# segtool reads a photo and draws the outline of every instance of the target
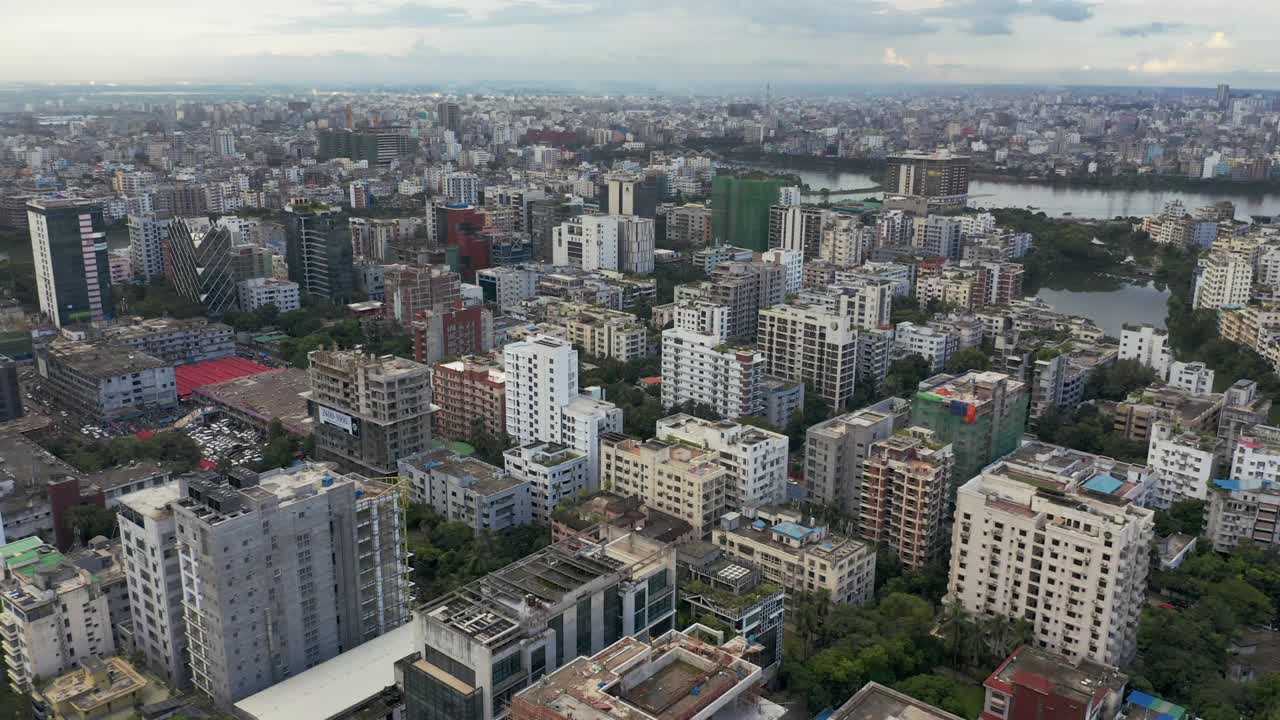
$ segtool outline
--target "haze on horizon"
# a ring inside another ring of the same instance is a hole
[[[380,83],[603,82],[649,84],[655,87],[705,87],[720,83],[882,84],[887,83],[1001,83],[1150,86],[1212,86],[1220,82],[1245,87],[1280,90],[1280,53],[1274,52],[1274,29],[1280,25],[1280,4],[1203,0],[1176,3],[1137,0],[725,0],[626,2],[622,0],[370,0],[359,4],[332,0],[228,0],[214,5],[133,0],[111,3],[71,0],[61,3],[23,3],[8,10],[11,31],[0,51],[0,82],[230,83]]]

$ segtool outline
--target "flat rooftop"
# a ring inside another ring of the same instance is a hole
[[[170,504],[180,498],[178,482],[174,481],[166,484],[137,491],[121,497],[119,501],[121,505],[125,506],[144,516],[156,519],[163,519],[171,514]]]
[[[0,483],[14,482],[14,492],[0,500],[0,511],[9,516],[35,504],[47,504],[47,484],[51,481],[59,481],[72,477],[83,477],[82,473],[33,442],[21,435],[0,436]]]
[[[472,457],[463,457],[446,448],[435,449],[401,461],[406,465],[428,473],[436,472],[462,480],[464,485],[480,495],[494,495],[527,482],[515,478],[502,469]]]
[[[907,695],[874,682],[870,682],[862,687],[854,696],[832,713],[829,720],[963,720],[959,717]]]
[[[936,375],[920,383],[918,395],[924,395],[925,399],[937,401],[961,401],[976,405],[981,405],[992,400],[992,388],[1002,381],[1006,381],[1006,393],[1012,394],[1026,385],[1002,373],[987,371],[983,372],[971,371],[958,376],[943,374]]]
[[[1016,650],[988,677],[984,684],[1005,692],[1011,692],[1014,685],[1024,685],[1045,694],[1049,692],[1083,703],[1098,701],[1108,692],[1121,690],[1129,679],[1115,668],[1087,659],[1074,661],[1067,657],[1025,644]]]
[[[263,372],[231,380],[202,386],[194,389],[194,395],[218,403],[257,420],[265,426],[273,419],[280,419],[288,431],[300,435],[310,435],[314,423],[307,409],[307,401],[301,394],[310,391],[310,381],[306,370],[287,368]]]
[[[173,367],[170,363],[138,350],[128,350],[107,342],[71,342],[54,344],[48,352],[49,358],[73,369],[80,374],[88,378],[99,379],[115,377],[144,370],[168,367]]]

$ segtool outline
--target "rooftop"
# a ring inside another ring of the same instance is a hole
[[[177,384],[179,397],[185,398],[190,396],[196,387],[218,383],[268,371],[269,367],[243,358],[235,357],[227,357],[175,366],[175,377]]]
[[[852,697],[830,715],[829,720],[962,720],[957,716],[925,703],[912,697],[874,682],[870,682],[865,685]]]
[[[162,485],[141,490],[122,496],[119,500],[120,504],[144,516],[156,519],[163,519],[171,514],[170,504],[179,498],[179,486],[176,481]]]
[[[258,420],[264,425],[277,418],[281,420],[287,430],[295,434],[310,434],[313,422],[307,408],[307,401],[301,394],[310,390],[310,381],[306,370],[287,368],[268,371],[199,387],[194,390],[194,394],[227,406]]]
[[[104,342],[65,342],[52,345],[48,352],[49,358],[67,366],[88,378],[97,379],[109,378],[149,369],[172,367],[172,364],[137,350],[124,350],[119,346]]]
[[[404,459],[400,463],[427,473],[438,473],[455,478],[465,487],[480,495],[488,496],[503,492],[526,482],[513,477],[504,470],[472,457],[462,457],[447,448],[438,448]]]
[[[63,461],[21,435],[0,436],[0,486],[11,481],[14,485],[13,492],[0,500],[0,511],[6,516],[14,515],[29,507],[47,504],[47,484],[52,481],[59,481],[72,477],[82,477],[81,473]]]
[[[83,660],[80,667],[52,680],[41,692],[45,699],[64,715],[82,714],[93,717],[112,717],[111,707],[120,703],[123,698],[142,691],[151,683],[126,660],[114,656],[101,659],[87,658]],[[63,710],[67,705],[76,713],[68,713]]]
[[[1082,703],[1100,703],[1108,692],[1120,692],[1129,678],[1113,667],[1087,659],[1074,661],[1068,657],[1025,644],[1016,650],[987,678],[984,685],[1010,694],[1014,685],[1029,687],[1041,693],[1051,693]]]
[[[920,383],[917,397],[923,400],[937,402],[961,401],[976,405],[982,405],[992,400],[994,387],[1002,382],[1006,382],[1006,393],[1014,393],[1024,388],[1025,384],[1002,373],[987,371],[971,371],[958,376],[943,374],[936,375]]]

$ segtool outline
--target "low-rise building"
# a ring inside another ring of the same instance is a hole
[[[52,679],[33,695],[32,704],[49,720],[112,720],[116,718],[132,716],[138,708],[165,700],[170,695],[163,686],[153,682],[135,668],[125,658],[113,657],[86,659],[80,667]]]
[[[1031,645],[1025,645],[1015,650],[983,683],[986,692],[984,708],[978,720],[1010,720],[1043,713],[1046,707],[1054,708],[1053,717],[1062,720],[1113,720],[1121,708],[1128,677],[1112,666],[1086,659],[1073,658],[1037,648]]]
[[[123,349],[113,343],[99,342],[57,342],[37,356],[37,370],[48,383],[50,400],[88,419],[105,422],[153,411],[168,411],[176,408],[178,400],[174,364],[141,351]]]
[[[1176,361],[1171,363],[1168,375],[1168,384],[1173,387],[1180,388],[1196,395],[1210,395],[1213,391],[1215,373],[1202,362],[1184,362]]]
[[[531,482],[512,476],[502,469],[472,457],[461,457],[447,448],[439,448],[398,461],[400,476],[408,480],[409,497],[415,502],[429,506],[448,521],[465,523],[475,532],[496,531],[529,524],[533,521]]]
[[[534,523],[549,524],[552,513],[561,502],[586,494],[592,490],[589,473],[589,461],[586,455],[562,444],[549,442],[537,441],[509,449],[504,452],[504,462],[506,470],[512,478],[529,483],[531,513]]]
[[[562,503],[552,514],[551,527],[552,542],[558,542],[589,529],[602,521],[634,532],[657,542],[676,544],[694,541],[693,528],[688,522],[645,505],[640,498],[620,495],[604,490],[586,495],[579,501]]]
[[[273,305],[282,313],[299,309],[301,305],[300,286],[295,282],[273,278],[253,278],[239,282],[238,291],[240,309],[245,312],[251,312],[267,305]]]
[[[657,439],[641,441],[616,433],[607,433],[601,437],[601,484],[604,489],[641,499],[644,504],[682,519],[692,526],[697,537],[707,537],[717,519],[726,512],[734,481],[729,472],[721,465],[719,452],[682,442],[669,442]]]
[[[677,560],[680,574],[679,599],[681,610],[694,620],[706,624],[709,617],[732,633],[750,638],[764,648],[755,659],[763,669],[766,682],[775,679],[782,665],[783,629],[785,618],[785,593],[780,586],[766,582],[756,567],[726,558],[720,548],[713,543],[694,541],[678,547]]]
[[[831,714],[827,720],[878,720],[882,718],[910,718],[914,720],[961,720],[960,717],[900,692],[874,682],[868,682],[852,697]]]

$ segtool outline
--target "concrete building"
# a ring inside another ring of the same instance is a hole
[[[1242,306],[1248,303],[1251,296],[1254,268],[1249,256],[1241,253],[1222,251],[1215,249],[1200,259],[1193,298],[1193,308],[1198,309],[1208,309],[1217,310]]]
[[[108,720],[133,714],[137,708],[157,706],[169,698],[170,693],[165,687],[152,681],[132,666],[128,660],[118,657],[86,659],[80,667],[51,679],[31,697],[32,709],[50,720]]]
[[[1133,360],[1155,371],[1158,379],[1168,378],[1173,360],[1167,331],[1155,328],[1148,324],[1135,326],[1126,324],[1121,330],[1119,360]]]
[[[8,422],[22,417],[24,413],[22,398],[22,392],[19,381],[18,364],[8,356],[0,355],[0,423]]]
[[[1280,544],[1280,532],[1277,528],[1277,514],[1280,510],[1280,429],[1259,425],[1243,430],[1232,450],[1230,478],[1214,479],[1208,498],[1206,533],[1217,552],[1230,553],[1242,542],[1251,542],[1266,546]]]
[[[731,337],[730,307],[706,300],[690,300],[671,304],[673,328],[713,337],[720,342],[727,342]]]
[[[687,204],[669,209],[666,214],[666,237],[668,246],[696,248],[711,244],[712,236],[712,211],[703,205],[695,204]]]
[[[286,236],[287,244],[288,279],[297,283],[305,294],[331,301],[337,301],[350,295],[355,287],[350,226],[337,211],[326,206],[306,205],[287,206]]]
[[[749,249],[723,244],[717,244],[702,248],[692,253],[692,266],[702,269],[703,273],[709,275],[720,264],[726,262],[751,262],[755,256],[755,252]]]
[[[889,437],[897,430],[905,426],[910,403],[897,398],[889,398],[871,406],[812,425],[806,431],[804,450],[804,482],[808,501],[839,508],[850,517],[857,517],[860,512],[861,492],[866,456],[873,444]]]
[[[1150,507],[1167,510],[1173,503],[1184,500],[1206,500],[1222,448],[1217,437],[1202,435],[1188,430],[1173,420],[1157,420],[1152,426],[1149,440],[1147,461],[1155,478],[1156,491],[1147,503]]]
[[[510,706],[510,720],[613,720],[624,718],[639,720],[727,719],[740,716],[744,708],[761,703],[754,693],[765,677],[752,650],[754,644],[744,636],[730,637],[696,624],[682,632],[673,630],[646,640],[626,636],[592,656],[580,656],[516,694]]]
[[[959,337],[946,331],[926,325],[920,325],[907,321],[898,323],[894,337],[894,359],[917,355],[928,361],[931,371],[940,372],[945,368],[951,356],[958,351]]]
[[[678,286],[674,298],[677,302],[700,300],[729,307],[729,325],[728,336],[732,338],[755,338],[757,331],[757,324],[760,311],[782,303],[785,299],[786,279],[786,268],[771,263],[731,261],[718,263],[711,271],[709,281]]]
[[[504,470],[472,457],[461,457],[447,448],[439,448],[398,461],[399,476],[408,480],[409,495],[413,502],[429,506],[448,521],[464,523],[475,532],[498,531],[529,524],[533,521],[531,483],[510,475]]]
[[[734,512],[724,516],[713,534],[713,541],[729,559],[758,567],[767,581],[782,588],[788,593],[826,591],[832,603],[861,605],[870,600],[874,591],[875,548],[863,541],[829,533],[826,527],[810,527],[800,524],[801,516],[791,511],[761,508],[756,510],[754,519]]]
[[[236,307],[238,279],[233,255],[234,239],[230,228],[214,224],[204,217],[177,218],[169,227],[169,232],[163,243],[165,276],[178,295],[191,302],[203,305],[214,318]]]
[[[631,313],[597,307],[583,303],[559,303],[548,306],[548,320],[557,322],[564,328],[567,339],[584,352],[593,357],[613,359],[625,363],[642,359],[649,354],[648,328],[643,321]]]
[[[165,271],[163,245],[168,236],[171,219],[165,218],[158,218],[150,214],[145,215],[129,215],[128,222],[131,266],[134,276],[145,282],[164,275]]]
[[[111,286],[106,226],[101,205],[87,200],[34,199],[27,202],[27,216],[36,278],[36,290],[41,312],[56,326],[107,320],[114,317],[114,303]]]
[[[615,218],[618,226],[618,272],[646,275],[653,273],[655,262],[655,221],[650,217],[642,217],[624,213],[623,216]]]
[[[1257,382],[1245,379],[1239,379],[1224,393],[1224,400],[1220,415],[1217,434],[1224,442],[1224,448],[1233,449],[1239,436],[1244,430],[1253,426],[1266,424],[1271,410],[1272,400],[1259,393]]]
[[[299,309],[301,305],[301,294],[299,285],[295,282],[273,278],[253,278],[239,282],[238,292],[240,309],[244,312],[251,312],[267,305],[273,305],[281,313]]]
[[[418,229],[422,224],[422,220],[415,217],[393,218],[374,218],[352,217],[348,219],[353,252],[352,258],[355,263],[367,262],[382,263],[390,261],[393,248],[411,245]]]
[[[976,475],[981,468],[1019,447],[1026,426],[1028,402],[1027,386],[1001,373],[972,371],[959,376],[939,374],[921,383],[912,406],[911,423],[934,431],[937,441],[953,445],[955,452],[954,478],[958,484]]]
[[[910,696],[874,682],[868,682],[852,697],[832,713],[828,720],[870,720],[874,718],[911,718],[915,720],[962,720],[958,716],[940,709]]]
[[[1188,391],[1194,395],[1203,396],[1211,394],[1213,390],[1215,373],[1201,362],[1188,362],[1173,361],[1170,366],[1168,374],[1168,385]]]
[[[66,342],[53,345],[36,357],[37,371],[46,382],[55,403],[88,419],[100,422],[135,416],[155,410],[171,410],[177,407],[177,387],[173,364],[142,352],[124,349],[106,342]]]
[[[357,476],[335,476],[329,465],[305,463],[259,475],[244,473],[225,482],[220,479],[182,478],[179,497],[173,505],[193,685],[223,708],[408,622],[409,587],[404,557],[404,525],[400,494],[395,486]]]
[[[3,566],[0,599],[0,635],[3,639],[4,659],[10,686],[20,693],[29,694],[38,687],[41,680],[60,675],[88,661],[114,654],[115,646],[108,596],[101,580],[90,571],[75,564],[35,536],[0,546],[0,562]]]
[[[731,482],[727,501],[731,508],[780,504],[785,502],[789,445],[787,436],[772,431],[728,421],[710,421],[684,414],[676,414],[659,420],[656,424],[655,437],[660,440],[681,442],[704,447],[718,452],[720,464],[729,472]]]
[[[640,441],[614,432],[601,437],[601,484],[604,489],[626,496],[639,498],[645,505],[684,520],[692,526],[695,536],[702,538],[708,535],[717,519],[727,511],[734,480],[721,464],[719,452],[675,441],[652,440]]]
[[[1231,478],[1254,483],[1260,482],[1280,483],[1280,428],[1263,425],[1259,425],[1243,431],[1234,448],[1231,449]]]
[[[761,414],[764,409],[763,385],[765,356],[754,349],[730,347],[714,336],[674,328],[662,332],[662,402],[665,409],[678,404],[691,402],[710,406],[720,417],[731,418]]]
[[[785,617],[785,593],[781,587],[765,581],[758,567],[728,559],[719,547],[710,542],[692,541],[678,547],[677,559],[680,576],[678,601],[691,617],[700,618],[709,616],[719,621],[733,633],[751,638],[764,649],[756,654],[756,662],[761,666],[765,681],[772,681],[781,669],[783,650],[782,642]]]
[[[129,628],[132,648],[144,658],[146,668],[174,687],[186,689],[191,686],[180,569],[178,561],[174,514],[171,506],[179,497],[178,482],[134,492],[122,498],[118,507],[120,539],[124,552],[124,566],[130,593],[134,598]]]
[[[547,442],[533,442],[508,449],[504,453],[504,465],[511,478],[529,483],[531,515],[533,521],[545,525],[550,523],[552,513],[561,503],[593,492],[590,476],[590,463],[587,455],[562,444]]]
[[[580,215],[569,219],[555,228],[552,238],[553,258],[554,265],[578,267],[588,271],[620,269],[619,234],[620,226],[618,217],[605,215]]]
[[[672,628],[675,611],[676,568],[674,548],[611,525],[601,524],[586,532],[547,547],[427,605],[415,617],[417,654],[396,663],[404,689],[407,717],[491,720],[504,715],[515,693],[581,656],[591,656],[627,637],[658,637]]]
[[[790,304],[760,310],[758,345],[766,358],[765,373],[773,377],[810,384],[818,396],[834,411],[842,409],[853,395],[858,365],[858,335],[850,315],[836,314],[810,305]]]
[[[1124,482],[1111,475],[1094,472],[1089,463],[1072,462],[1065,468],[1056,459],[1064,456],[1032,446],[1014,457],[995,463],[964,484],[957,493],[947,602],[976,615],[1025,619],[1033,625],[1036,645],[1076,660],[1085,658],[1112,666],[1129,662],[1137,648],[1137,617],[1143,606],[1155,514],[1123,496]]]
[[[803,277],[803,257],[798,251],[775,248],[760,254],[760,258],[762,262],[778,265],[784,267],[786,271],[784,289],[787,294],[797,293],[801,289]]]
[[[476,283],[481,287],[485,301],[503,308],[514,306],[524,300],[532,299],[537,296],[537,281],[541,275],[539,271],[529,267],[517,266],[508,266],[479,270],[476,274]]]
[[[902,564],[919,570],[936,557],[943,541],[943,528],[952,480],[953,455],[951,446],[938,443],[930,430],[912,427],[872,444],[864,463],[859,506],[858,531],[861,537],[892,549]]]
[[[123,323],[102,329],[99,336],[102,341],[129,348],[177,365],[235,356],[235,330],[228,325],[209,321],[203,318],[182,319],[170,318],[151,318]]]
[[[438,363],[432,368],[431,383],[431,395],[433,406],[433,428],[436,436],[443,439],[464,440],[470,436],[477,422],[488,434],[498,437],[506,434],[505,372],[495,361],[486,356],[466,356],[452,362]]]
[[[796,415],[802,413],[804,405],[804,387],[802,383],[765,376],[763,380],[763,393],[765,401],[764,418],[776,428],[786,429]]]
[[[883,185],[887,193],[921,197],[926,199],[930,206],[951,207],[963,207],[967,200],[971,167],[971,157],[953,154],[945,149],[932,152],[905,152],[892,154],[887,157],[888,164]]]
[[[812,206],[778,204],[769,208],[768,248],[798,252],[805,261],[819,258],[824,231],[829,225],[835,223],[832,211]]]
[[[931,215],[914,223],[914,233],[913,246],[929,257],[939,257],[951,260],[959,260],[961,256],[963,233],[963,228],[960,218],[947,216]]]
[[[429,367],[394,355],[376,357],[359,351],[317,350],[309,354],[310,404],[313,408],[315,446],[317,457],[375,477],[385,477],[396,474],[398,461],[429,449],[431,417]]]
[[[384,267],[384,304],[386,315],[407,326],[423,311],[439,312],[452,308],[461,301],[461,279],[458,273],[450,271],[445,266],[420,266],[397,264]]]
[[[1128,677],[1112,666],[1083,658],[1073,658],[1044,650],[1031,645],[1023,645],[996,668],[984,682],[985,693],[984,708],[978,720],[1008,720],[1045,713],[1051,707],[1053,717],[1059,720],[1114,720],[1121,707]]]

